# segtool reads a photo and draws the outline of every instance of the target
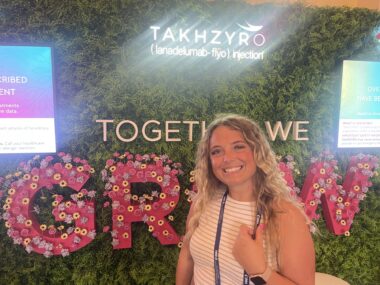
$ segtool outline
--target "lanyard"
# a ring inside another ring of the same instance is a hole
[[[223,195],[221,203],[219,216],[218,220],[217,229],[214,247],[214,259],[215,279],[215,283],[216,285],[220,285],[221,284],[220,277],[219,256],[219,247],[220,243],[222,226],[224,213],[225,206],[227,198],[227,190]],[[249,283],[249,277],[246,271],[244,270],[243,280],[243,284],[246,285],[250,284]],[[258,212],[256,218],[256,226],[258,226],[260,222],[261,216],[261,215],[258,210]]]

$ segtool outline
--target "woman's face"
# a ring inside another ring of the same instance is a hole
[[[256,165],[253,152],[245,140],[241,132],[224,126],[218,126],[213,132],[210,139],[210,158],[213,172],[216,177],[228,187],[230,191],[247,192],[247,189],[253,192],[253,177],[256,171]]]

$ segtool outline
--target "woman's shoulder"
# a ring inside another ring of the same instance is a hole
[[[278,221],[278,225],[281,229],[281,227],[286,227],[286,228],[303,225],[305,226],[308,224],[308,220],[305,213],[304,213],[302,208],[291,201],[282,200],[278,201],[274,207],[274,209],[276,213],[276,217]]]

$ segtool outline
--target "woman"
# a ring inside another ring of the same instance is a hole
[[[196,183],[198,191],[191,207],[187,222],[187,231],[184,243],[179,256],[176,275],[176,285],[195,284],[257,284],[279,285],[292,284],[305,285],[314,284],[315,264],[315,256],[313,243],[308,226],[309,222],[301,207],[291,196],[277,166],[277,162],[268,142],[259,127],[249,119],[238,115],[222,115],[210,124],[199,145],[196,162]]]

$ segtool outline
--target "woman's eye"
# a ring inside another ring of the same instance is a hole
[[[239,145],[235,145],[235,149],[239,150],[242,149],[246,148],[246,145],[242,144],[237,144]]]
[[[218,149],[215,149],[211,151],[211,156],[217,155],[221,153],[222,152]]]

